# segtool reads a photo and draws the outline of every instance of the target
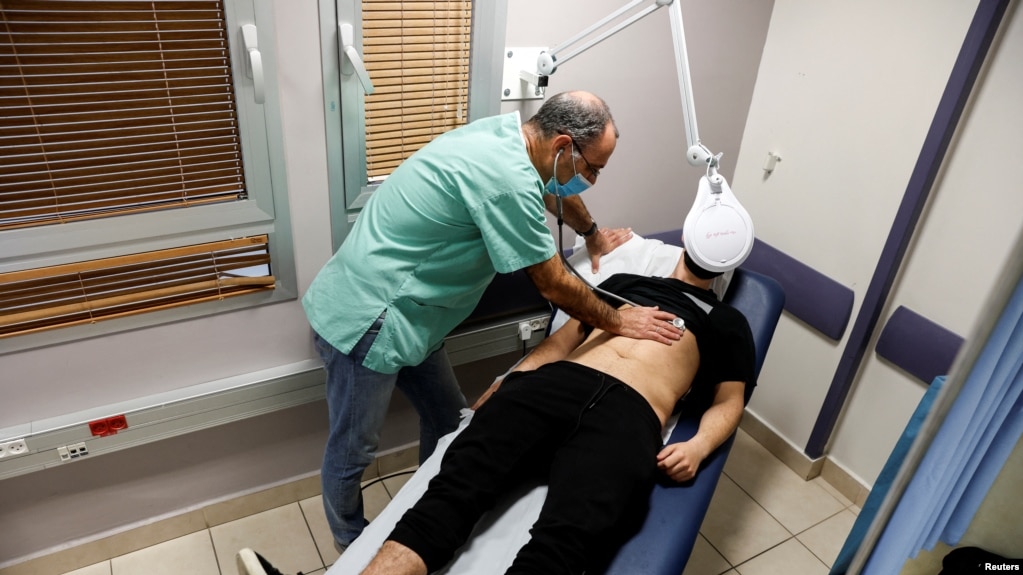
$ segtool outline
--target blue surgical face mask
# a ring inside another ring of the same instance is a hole
[[[591,183],[575,170],[575,163],[573,160],[573,170],[575,174],[569,181],[564,184],[560,184],[557,180],[556,170],[558,161],[562,152],[559,150],[555,160],[555,173],[547,182],[545,188],[549,193],[563,197],[567,197],[579,194],[585,191],[591,187]]]

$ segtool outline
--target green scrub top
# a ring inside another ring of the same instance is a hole
[[[371,196],[343,245],[318,274],[302,301],[311,326],[322,338],[347,355],[381,313],[387,311],[384,324],[362,365],[380,373],[396,373],[403,366],[416,365],[441,346],[448,333],[471,313],[496,272],[507,273],[550,259],[556,253],[553,238],[545,224],[544,185],[527,155],[518,112],[482,119],[440,136],[402,163]]]

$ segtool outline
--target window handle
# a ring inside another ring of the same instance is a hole
[[[354,45],[354,29],[352,25],[348,23],[339,23],[339,30],[340,44],[342,55],[342,73],[349,76],[353,72],[344,65],[344,56],[347,56],[347,60],[351,63],[351,67],[358,77],[363,87],[366,94],[372,94],[375,90],[361,57]]]
[[[246,24],[241,27],[244,46],[247,53],[247,75],[253,79],[254,93],[254,99],[256,104],[263,104],[265,100],[265,85],[263,68],[261,54],[258,48],[257,33],[257,27],[253,24]]]

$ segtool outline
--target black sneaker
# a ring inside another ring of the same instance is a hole
[[[263,557],[249,548],[244,548],[237,553],[236,558],[236,564],[239,575],[285,575],[268,561]],[[297,575],[303,575],[300,571]]]
[[[951,550],[942,560],[943,570],[937,575],[982,575],[987,572],[1006,570],[1018,571],[1023,564],[1023,558],[1010,558],[1002,556],[978,547],[962,547]]]

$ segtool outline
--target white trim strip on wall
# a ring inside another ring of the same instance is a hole
[[[143,445],[156,441],[324,399],[324,376],[320,360],[307,360],[232,377],[26,424],[0,429],[0,445],[23,439],[27,448],[24,454],[13,455],[7,452],[0,459],[0,480],[74,462],[78,459]],[[504,320],[500,323],[456,332],[446,340],[447,351],[453,366],[523,349],[518,326],[523,321],[547,322],[548,316],[534,313]],[[111,417],[124,414],[128,424],[127,428],[106,436],[92,436],[88,422]],[[75,445],[78,453],[87,453],[70,460],[62,460],[61,451]],[[541,329],[532,333],[525,346],[532,348],[545,337]]]

